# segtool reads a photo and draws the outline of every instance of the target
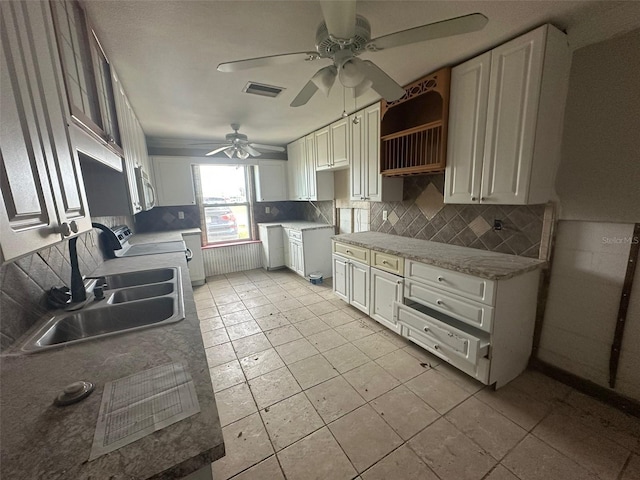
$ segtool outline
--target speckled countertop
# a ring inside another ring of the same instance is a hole
[[[493,280],[507,279],[523,273],[544,267],[547,263],[540,260],[441,243],[376,232],[362,232],[350,234],[344,234],[331,237],[335,240],[399,256],[439,267]]]
[[[172,266],[181,268],[186,319],[175,323],[85,342],[34,354],[4,354],[0,363],[0,439],[2,446],[0,477],[13,480],[54,479],[169,479],[180,478],[207,465],[224,455],[224,443],[185,258],[181,252],[108,260],[92,274],[105,274]],[[160,365],[172,362],[184,362],[194,381],[200,407],[200,412],[110,453],[88,462],[102,396],[105,383]],[[96,383],[96,389],[88,398],[77,404],[62,408],[53,406],[52,401],[63,387],[77,380],[87,380]]]
[[[186,229],[162,231],[155,232],[137,233],[129,239],[129,243],[133,245],[136,244],[141,244],[161,242],[179,241],[183,239],[182,234],[201,234],[201,228],[192,228],[190,229]]]
[[[325,228],[334,228],[334,226],[329,224],[319,223],[304,221],[284,221],[282,222],[267,222],[257,224],[260,226],[275,227],[280,226],[284,228],[288,228],[301,231],[305,230],[309,230]]]

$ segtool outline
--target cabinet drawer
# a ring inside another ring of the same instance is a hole
[[[490,342],[488,336],[480,336],[480,331],[477,335],[469,331],[458,328],[443,322],[421,311],[417,307],[396,303],[398,323],[413,330],[413,335],[435,351],[441,352],[444,357],[452,357],[466,361],[475,365],[479,359],[487,355]]]
[[[333,242],[333,252],[337,254],[363,263],[369,265],[370,250],[365,248],[355,246],[348,244],[338,243],[340,242]]]
[[[406,280],[404,296],[410,300],[426,304],[433,309],[451,316],[472,326],[490,333],[494,314],[494,308],[486,305],[468,300],[464,298],[446,294],[441,290],[429,287],[413,280]]]
[[[405,262],[405,277],[411,279],[419,280],[437,288],[489,305],[494,305],[495,285],[495,281],[469,275],[425,264],[407,259]]]
[[[372,250],[371,253],[371,258],[372,266],[391,273],[402,276],[404,271],[404,259],[400,257],[384,253],[379,252]]]
[[[302,232],[300,231],[295,230],[291,229],[286,229],[288,239],[291,240],[302,240]]]

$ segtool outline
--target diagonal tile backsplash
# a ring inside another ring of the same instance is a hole
[[[375,231],[505,253],[538,258],[544,222],[545,205],[512,206],[508,205],[446,205],[444,201],[444,175],[406,177],[404,180],[404,198],[402,202],[372,202],[370,208],[370,229]],[[503,230],[493,230],[494,220],[502,220]],[[387,220],[383,222],[383,211],[387,211]]]

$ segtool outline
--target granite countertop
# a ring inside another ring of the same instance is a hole
[[[108,260],[92,274],[105,274],[165,267],[180,267],[184,294],[185,319],[176,323],[103,338],[33,354],[4,353],[0,363],[0,439],[2,446],[1,478],[20,479],[141,479],[180,478],[207,465],[224,455],[224,443],[185,257],[181,252]],[[174,362],[183,362],[194,381],[201,412],[142,438],[115,451],[88,462],[105,383],[157,366]],[[62,408],[53,406],[52,401],[63,387],[78,380],[87,380],[96,384],[96,389],[88,398],[76,404]]]
[[[201,234],[201,228],[191,228],[189,229],[169,230],[163,231],[139,233],[134,234],[129,240],[130,245],[141,244],[163,242],[179,241],[183,239],[182,234]]]
[[[331,238],[338,241],[376,250],[384,253],[388,253],[439,267],[493,280],[507,279],[546,266],[546,262],[536,259],[481,250],[435,242],[376,232],[362,232],[358,233],[337,235]]]
[[[326,228],[334,228],[334,226],[329,224],[312,222],[304,221],[283,221],[281,222],[268,222],[258,223],[259,226],[275,227],[280,226],[284,228],[287,228],[301,231],[306,230],[310,230]]]

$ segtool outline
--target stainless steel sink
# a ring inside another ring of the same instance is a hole
[[[82,310],[62,313],[51,318],[28,338],[20,349],[25,352],[35,352],[108,336],[176,322],[184,319],[184,302],[179,268],[158,269],[110,275],[106,277],[108,288],[104,300],[93,302]]]

